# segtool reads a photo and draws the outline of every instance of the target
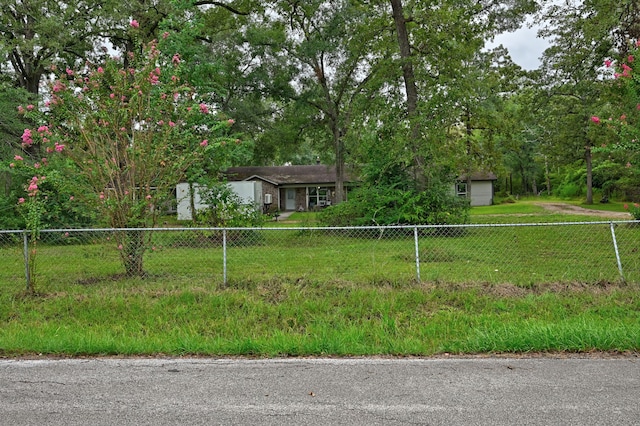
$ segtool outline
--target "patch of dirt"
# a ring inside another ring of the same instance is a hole
[[[625,212],[615,212],[589,209],[574,205],[563,203],[553,203],[541,202],[535,204],[542,207],[546,210],[556,213],[576,215],[582,215],[606,218],[625,220],[630,220],[632,219],[629,213]]]

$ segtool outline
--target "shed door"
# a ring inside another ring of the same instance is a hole
[[[288,210],[295,210],[296,206],[296,192],[295,188],[287,188],[286,191],[286,196],[285,209]]]

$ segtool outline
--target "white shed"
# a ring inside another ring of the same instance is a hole
[[[249,204],[254,205],[257,209],[261,209],[263,204],[262,197],[262,182],[258,181],[239,181],[237,182],[228,182],[227,185],[242,199],[244,204]],[[176,187],[177,209],[177,220],[192,220],[189,183],[179,183]],[[195,190],[194,199],[194,206],[196,210],[204,209],[208,207],[202,200],[201,193],[203,189],[200,185],[194,184],[193,186]]]
[[[455,184],[455,194],[462,197],[470,197],[470,206],[487,206],[493,204],[494,190],[494,184],[497,178],[493,173],[472,173],[470,181],[470,187],[467,187],[468,182],[466,176],[461,176]]]

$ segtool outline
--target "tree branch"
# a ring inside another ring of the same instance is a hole
[[[194,6],[208,5],[212,5],[221,7],[235,14],[240,15],[246,16],[250,14],[249,13],[240,11],[228,5],[218,1],[206,0],[199,0],[195,2],[194,1]]]

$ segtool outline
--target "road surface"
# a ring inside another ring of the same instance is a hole
[[[163,358],[157,359],[131,358],[0,360],[0,424],[6,425],[386,425],[640,425],[640,359],[634,356],[620,358],[484,358],[390,359],[386,358],[328,359],[247,359]]]

